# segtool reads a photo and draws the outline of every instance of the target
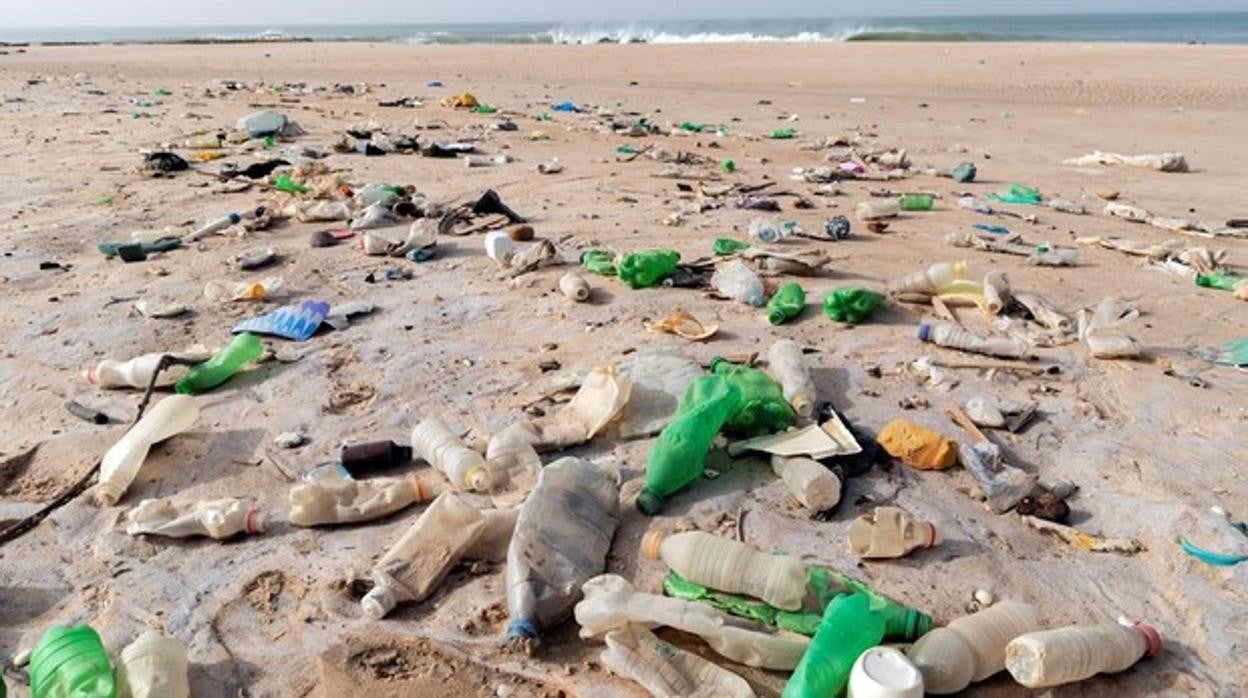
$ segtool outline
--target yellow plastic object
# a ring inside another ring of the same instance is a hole
[[[988,302],[984,294],[984,288],[981,282],[960,279],[942,287],[936,296],[949,305],[961,305],[966,306],[975,305],[985,312],[989,312]]]
[[[464,92],[457,95],[442,100],[441,105],[445,107],[456,108],[474,108],[478,106],[479,102],[475,96],[469,92]]]
[[[921,470],[946,470],[957,462],[957,444],[939,433],[908,420],[897,419],[886,424],[877,436],[877,441],[891,456],[914,468]]]
[[[207,162],[226,157],[228,153],[222,150],[214,149],[209,150],[198,150],[193,152],[192,155],[195,160],[199,162]]]

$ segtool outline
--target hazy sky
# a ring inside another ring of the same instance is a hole
[[[599,0],[302,0],[257,1],[253,0],[0,0],[0,23],[10,27],[51,26],[70,27],[93,26],[234,25],[350,23],[375,24],[391,21],[398,23],[558,20],[580,21],[632,19],[878,16],[903,15],[1042,13],[1087,12],[1090,5],[1098,12],[1248,10],[1248,0],[1098,0],[1092,4],[1084,0],[772,0],[632,0],[610,3]]]

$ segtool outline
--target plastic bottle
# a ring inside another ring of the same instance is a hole
[[[932,194],[907,194],[900,196],[897,203],[900,209],[904,211],[928,211],[932,210],[935,198]]]
[[[1024,603],[1003,601],[969,616],[956,619],[946,627],[938,628],[923,636],[908,650],[908,655],[923,675],[925,691],[930,694],[944,695],[961,691],[973,682],[982,681],[1005,668],[1006,647],[1015,637],[1041,629],[1040,614],[1034,606]]]
[[[613,673],[637,682],[654,696],[678,696],[692,698],[752,698],[755,694],[746,681],[739,676],[697,655],[661,641],[647,628],[633,623],[609,632],[604,636],[607,647],[600,655],[604,666]]]
[[[102,388],[118,388],[127,387],[141,389],[147,388],[164,353],[151,353],[142,355],[126,361],[104,360],[100,362],[93,368],[84,369],[82,376],[90,383]],[[156,387],[167,387],[175,383],[180,373],[185,373],[186,367],[171,366],[162,371],[156,382]]]
[[[120,651],[117,673],[118,698],[189,698],[188,661],[186,646],[177,638],[167,636],[149,629]]]
[[[886,506],[875,508],[872,513],[860,516],[851,523],[847,534],[849,552],[857,557],[871,559],[902,557],[919,548],[929,548],[935,545],[937,538],[936,528],[932,523],[914,520],[909,513],[899,508]]]
[[[769,348],[767,357],[770,370],[781,386],[786,399],[800,417],[809,418],[813,415],[817,397],[815,385],[802,356],[801,347],[794,340],[784,339],[776,342]]]
[[[805,307],[805,293],[800,284],[793,282],[788,282],[779,287],[768,302],[767,307],[768,321],[774,325],[780,325],[799,316]]]
[[[101,461],[99,480],[93,492],[93,499],[98,506],[111,506],[117,503],[133,481],[152,446],[190,428],[198,416],[199,408],[195,399],[182,395],[172,395],[154,404],[128,432],[106,452]]]
[[[868,201],[860,202],[855,208],[855,214],[858,219],[864,221],[871,221],[897,217],[901,211],[897,201],[889,199],[880,201]]]
[[[368,183],[354,191],[352,202],[356,207],[363,208],[379,203],[389,206],[405,193],[404,188],[393,185],[378,183]]]
[[[936,295],[943,288],[963,277],[966,271],[966,262],[947,263],[942,262],[931,265],[928,269],[910,274],[892,282],[888,285],[888,292],[893,295],[910,294]]]
[[[210,390],[224,383],[244,366],[259,359],[263,353],[264,349],[262,342],[254,335],[245,332],[236,336],[229,345],[219,351],[207,361],[194,367],[175,384],[175,391],[180,394],[199,394]]]
[[[487,155],[469,155],[464,158],[467,168],[485,167],[496,165],[506,164],[511,161],[511,157],[505,153],[491,156]]]
[[[381,471],[387,470],[408,462],[412,459],[413,449],[409,446],[402,446],[391,440],[382,440],[342,446],[339,459],[345,470],[354,478],[363,478]]]
[[[113,698],[116,694],[116,681],[107,654],[97,633],[87,624],[72,627],[55,626],[45,633],[32,653],[29,668],[31,698]]]
[[[848,684],[855,661],[864,652],[880,643],[884,635],[884,617],[879,611],[872,609],[868,597],[857,592],[835,598],[825,611],[822,622],[801,662],[794,671],[782,693],[782,698],[819,698],[841,695]]]
[[[909,659],[901,652],[891,647],[876,647],[867,650],[857,658],[851,671],[847,692],[847,698],[922,698],[924,691],[922,675]]]
[[[491,231],[485,236],[483,244],[488,257],[498,265],[504,267],[508,266],[511,259],[518,249],[505,230]]]
[[[651,287],[657,284],[676,270],[680,257],[678,252],[668,249],[655,249],[625,255],[617,264],[617,276],[631,288],[636,289]]]
[[[519,512],[519,506],[499,509],[481,510],[483,523],[479,536],[462,554],[462,559],[502,563],[506,561],[508,550],[514,531]]]
[[[675,415],[662,431],[649,452],[646,469],[645,486],[636,499],[637,509],[651,517],[659,512],[665,500],[697,479],[703,473],[705,458],[715,437],[731,415],[741,404],[741,391],[721,376],[705,376],[692,382],[679,401]]]
[[[1211,288],[1228,291],[1234,291],[1237,284],[1244,280],[1242,277],[1224,273],[1214,272],[1209,273],[1198,273],[1195,277],[1195,284],[1202,287]]]
[[[242,533],[249,534],[265,532],[267,522],[265,514],[257,509],[252,502],[236,498],[224,498],[215,500],[176,503],[170,499],[144,499],[127,514],[128,524],[126,531],[131,535],[145,534],[172,537],[205,536],[220,540]]]
[[[591,288],[589,284],[580,274],[571,271],[564,274],[559,281],[559,288],[562,294],[568,298],[577,302],[584,302],[588,300],[591,294]]]
[[[296,195],[306,194],[312,192],[311,188],[302,185],[295,182],[290,175],[282,173],[275,176],[272,186],[274,190]]]
[[[310,481],[293,485],[287,497],[290,505],[288,520],[292,525],[305,527],[362,522],[386,517],[413,504],[427,502],[433,497],[435,490],[414,474],[399,478],[375,478],[360,480],[328,474]]]
[[[480,454],[466,447],[460,439],[454,435],[438,417],[428,417],[412,428],[411,443],[413,451],[446,477],[455,489],[488,492],[494,487],[491,474],[486,462]]]
[[[834,472],[812,459],[804,457],[787,457],[771,455],[771,463],[773,472],[780,477],[794,498],[806,508],[815,512],[831,509],[839,503],[842,493],[842,481]]]
[[[741,394],[741,402],[737,410],[730,415],[724,429],[731,434],[748,438],[781,431],[793,425],[795,418],[794,410],[790,406],[780,385],[760,369],[731,363],[719,356],[711,360],[711,370],[713,374],[724,376],[729,382],[737,387]]]
[[[385,616],[401,601],[421,601],[429,595],[481,533],[485,521],[479,511],[453,492],[445,492],[438,497],[375,565],[371,573],[375,586],[361,600],[361,607],[370,618],[379,619]]]
[[[757,307],[765,306],[766,300],[765,286],[761,278],[743,262],[737,258],[720,267],[712,276],[711,285],[721,295],[731,299]]]
[[[630,378],[609,365],[595,368],[586,375],[577,392],[569,402],[558,410],[532,422],[539,437],[538,445],[548,448],[578,445],[591,439],[616,417],[627,403],[631,394],[632,382]]]
[[[344,201],[301,201],[286,209],[291,216],[302,222],[333,222],[350,220],[352,211],[348,203]]]
[[[613,466],[567,456],[542,469],[535,487],[522,505],[509,548],[506,571],[507,600],[510,620],[506,632],[508,644],[531,647],[537,643],[541,631],[565,619],[580,598],[583,583],[604,571],[607,556],[619,519],[619,473]]]
[[[797,666],[809,643],[808,638],[797,635],[764,632],[740,625],[707,604],[636,591],[628,580],[613,574],[603,574],[587,581],[582,587],[584,599],[575,606],[575,620],[581,627],[580,636],[587,639],[635,624],[646,626],[665,626],[700,637],[720,655],[746,666],[788,671]]]
[[[1161,651],[1161,639],[1156,630],[1142,622],[1129,625],[1118,623],[1109,623],[1088,627],[1073,626],[1030,633],[1018,637],[1010,642],[1005,651],[1005,664],[1012,677],[1027,688],[1045,688],[1084,680],[1101,673],[1117,673],[1128,669],[1145,656],[1154,656]]]
[[[754,596],[780,609],[795,610],[800,609],[806,592],[807,564],[786,555],[769,555],[747,544],[699,531],[691,531],[666,535],[659,531],[651,531],[642,540],[642,553],[650,559],[660,558],[673,570],[687,580],[724,592]]]
[[[918,332],[918,338],[925,342],[930,342],[943,347],[992,356],[1010,358],[1025,358],[1030,352],[1030,345],[1025,339],[997,337],[984,338],[952,325],[921,323]]]
[[[283,280],[279,277],[267,277],[261,280],[250,282],[230,282],[219,280],[211,280],[205,284],[204,293],[205,297],[213,302],[256,300],[272,295],[283,286]]]
[[[354,216],[349,224],[350,230],[363,230],[393,225],[399,222],[387,204],[377,202],[361,210]]]
[[[849,287],[839,287],[826,294],[823,300],[824,311],[827,316],[834,320],[851,324],[857,324],[867,319],[879,306],[884,300],[884,296],[874,291],[859,287],[847,286]]]
[[[226,229],[245,220],[263,216],[266,211],[265,207],[259,207],[251,211],[240,213],[230,213],[206,223],[183,238],[187,242],[191,242]]]
[[[776,244],[789,235],[789,230],[772,219],[768,218],[755,218],[750,223],[748,227],[748,235],[754,241],[766,244]]]

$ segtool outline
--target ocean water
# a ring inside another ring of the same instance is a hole
[[[127,42],[252,40],[375,41],[432,44],[495,43],[539,43],[570,44],[608,41],[660,43],[898,41],[1032,41],[1248,44],[1248,12],[1226,13],[1108,14],[1009,16],[976,16],[808,19],[688,20],[610,22],[539,22],[484,24],[421,24],[245,26],[74,28],[0,28],[0,42]]]

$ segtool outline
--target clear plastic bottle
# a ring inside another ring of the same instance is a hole
[[[858,219],[864,221],[871,221],[897,217],[900,213],[900,207],[897,201],[892,199],[859,202],[855,208],[855,214]]]
[[[908,656],[923,674],[925,691],[936,696],[959,692],[973,682],[981,681],[1005,669],[1006,647],[1014,638],[1041,629],[1040,612],[1031,604],[1003,601],[969,616],[959,618],[945,627],[935,629],[922,637],[909,649]]]
[[[743,262],[737,258],[720,267],[712,276],[711,283],[714,289],[725,297],[756,307],[763,307],[766,303],[766,291],[762,279]]]
[[[167,636],[149,629],[120,651],[117,670],[118,698],[189,698],[188,661],[186,646],[177,638]]]
[[[354,216],[349,224],[350,230],[364,230],[397,224],[398,221],[387,204],[377,202],[361,210]]]
[[[361,607],[370,618],[379,619],[385,616],[401,601],[420,601],[426,598],[483,531],[484,520],[480,512],[454,492],[444,492],[428,507],[407,531],[374,566],[371,575],[376,585],[361,600]]]
[[[216,302],[258,300],[267,296],[271,296],[281,289],[284,280],[280,277],[267,277],[258,281],[246,282],[231,282],[219,280],[212,280],[206,283],[204,290],[204,294],[207,299]]]
[[[665,535],[660,531],[651,531],[642,540],[642,553],[650,559],[660,558],[683,578],[719,591],[752,596],[780,609],[792,611],[800,609],[806,592],[807,564],[786,555],[769,555],[747,544],[700,531],[691,531]]]
[[[481,510],[483,524],[479,536],[462,554],[463,559],[500,563],[505,562],[520,510],[518,506],[505,508]]]
[[[428,417],[412,428],[411,443],[414,452],[449,479],[455,489],[487,492],[492,489],[493,483],[489,467],[480,454],[467,448],[459,438],[453,434],[441,420],[435,417]]]
[[[889,647],[876,647],[868,650],[859,656],[852,668],[847,691],[847,698],[922,698],[924,691],[923,676],[909,659],[899,650]]]
[[[83,370],[83,377],[90,383],[102,388],[127,388],[146,389],[164,353],[152,353],[142,355],[126,361],[103,360],[94,367]],[[174,384],[181,375],[185,374],[187,367],[181,366],[172,366],[161,372],[156,383],[156,387],[167,387]]]
[[[1101,673],[1117,673],[1128,669],[1145,656],[1154,656],[1161,650],[1161,640],[1156,630],[1143,623],[1128,624],[1109,623],[1088,627],[1073,626],[1029,633],[1016,638],[1006,647],[1005,664],[1012,677],[1027,688],[1045,688],[1084,680]]]
[[[607,554],[619,520],[619,473],[613,465],[566,457],[543,468],[535,487],[522,505],[508,551],[506,574],[507,599],[510,621],[507,630],[507,643],[527,647],[536,644],[542,630],[564,619],[580,598],[582,584],[605,569]]]
[[[800,417],[809,418],[813,415],[816,401],[816,389],[808,367],[803,360],[801,346],[790,338],[776,341],[770,348],[767,355],[770,371],[781,385],[786,398]]]
[[[889,293],[894,295],[909,294],[918,294],[935,295],[944,287],[963,277],[966,271],[966,263],[960,261],[955,263],[940,262],[932,265],[926,270],[915,272],[892,282],[888,286]]]
[[[847,536],[849,552],[857,557],[869,559],[902,557],[919,548],[929,548],[935,545],[937,540],[936,528],[932,523],[913,519],[908,512],[897,507],[875,507],[874,512],[856,518],[849,527]]]
[[[919,327],[918,336],[920,340],[936,344],[943,347],[992,356],[1010,358],[1025,358],[1030,352],[1031,347],[1025,339],[1016,337],[1012,338],[994,337],[985,338],[952,325],[921,323]]]
[[[215,500],[176,503],[170,499],[144,499],[127,514],[128,522],[126,532],[131,535],[145,534],[172,537],[205,536],[220,540],[242,533],[248,534],[263,533],[266,527],[266,515],[255,507],[253,502],[236,498],[224,498]]]
[[[580,274],[571,271],[564,274],[559,281],[559,288],[562,294],[566,297],[577,302],[584,302],[588,300],[591,294],[591,288],[589,284]]]
[[[344,201],[298,201],[291,204],[285,211],[289,217],[293,217],[302,222],[333,222],[350,220],[352,211],[348,203]]]
[[[93,491],[93,499],[98,506],[111,506],[117,503],[133,481],[152,446],[190,428],[198,416],[199,407],[195,399],[184,395],[171,395],[153,405],[135,425],[102,457],[99,480]]]
[[[748,227],[748,236],[755,242],[766,244],[775,244],[788,237],[790,231],[770,218],[759,217],[752,220]]]
[[[804,457],[785,457],[772,454],[771,461],[773,472],[780,477],[795,499],[808,509],[815,512],[824,511],[833,507],[840,501],[842,494],[842,481],[833,471],[810,458]]]
[[[388,206],[392,205],[399,197],[398,188],[393,185],[374,183],[368,183],[355,190],[352,202],[357,208],[365,208],[378,203]]]
[[[290,506],[288,519],[291,524],[305,527],[362,522],[383,518],[414,504],[429,501],[435,494],[432,487],[414,474],[404,477],[358,480],[328,475],[292,486],[288,497]]]
[[[633,623],[611,631],[604,636],[607,647],[601,654],[603,665],[611,672],[637,682],[654,696],[698,698],[752,698],[755,694],[746,681],[739,676],[697,655],[662,641],[647,628]]]

